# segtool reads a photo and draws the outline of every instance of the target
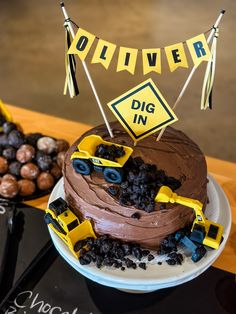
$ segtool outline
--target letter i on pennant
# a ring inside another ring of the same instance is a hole
[[[126,70],[132,74],[134,74],[135,70],[136,63],[138,51],[138,49],[128,48],[124,47],[120,47],[118,59],[117,70],[117,72],[121,71]]]
[[[84,60],[86,57],[92,45],[95,38],[95,35],[92,34],[81,28],[79,28],[73,41],[71,45],[69,51],[68,49],[68,54],[77,54],[81,60]]]
[[[107,69],[108,69],[116,48],[116,45],[106,41],[99,39],[98,43],[93,56],[91,63],[100,63]]]
[[[203,61],[207,61],[209,60],[211,56],[211,52],[210,51],[204,34],[201,34],[197,36],[186,41],[188,47],[195,66],[197,66]]]

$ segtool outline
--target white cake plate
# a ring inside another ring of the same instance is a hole
[[[73,255],[61,239],[49,228],[50,235],[56,248],[62,257],[76,270],[86,277],[100,284],[129,292],[140,293],[144,293],[153,291],[164,288],[175,286],[191,280],[198,276],[211,266],[223,250],[229,235],[231,226],[231,209],[228,201],[223,191],[216,181],[210,176],[208,176],[209,182],[207,188],[209,203],[206,208],[205,215],[208,219],[219,223],[224,226],[224,231],[223,235],[224,239],[218,250],[208,249],[206,255],[197,263],[192,262],[191,256],[185,256],[182,265],[169,266],[165,261],[162,265],[152,264],[147,264],[147,269],[145,270],[138,268],[135,270],[126,268],[125,271],[111,267],[103,266],[100,270],[94,265],[90,265],[82,266],[79,262]],[[59,197],[65,198],[63,183],[63,179],[61,179],[54,188],[49,199],[49,203]]]

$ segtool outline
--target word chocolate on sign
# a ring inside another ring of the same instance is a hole
[[[96,36],[81,28],[79,28],[75,37],[68,51],[68,54],[77,54],[81,60],[85,60],[97,36]],[[204,34],[201,34],[186,41],[187,46],[195,66],[197,66],[203,61],[207,61],[211,58],[211,53]],[[188,63],[183,42],[182,42],[165,47],[164,49],[168,64],[171,72],[175,71],[178,67],[188,68]],[[111,62],[117,47],[116,45],[99,38],[92,58],[91,63],[101,63],[107,70]],[[134,75],[139,50],[137,49],[125,47],[119,47],[119,49],[116,72],[125,70]],[[161,74],[161,48],[150,49],[142,49],[143,74],[154,72]]]
[[[108,103],[108,105],[116,117],[126,130],[135,142],[136,142],[160,129],[169,125],[178,120],[178,119],[152,80],[148,79],[142,83],[118,97],[114,100]]]
[[[20,309],[22,314],[23,313],[25,314],[30,313],[38,313],[57,314],[77,314],[78,312],[78,308],[76,307],[72,312],[63,310],[62,307],[58,306],[53,306],[40,299],[39,293],[38,293],[34,295],[32,291],[28,290],[29,291],[24,291],[18,294],[12,303],[5,311],[3,314],[12,314],[17,313]],[[27,305],[24,305],[22,301],[22,298],[24,301],[27,300],[31,302]]]

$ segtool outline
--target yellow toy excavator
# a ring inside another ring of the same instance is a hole
[[[218,249],[222,239],[223,230],[223,226],[212,221],[207,220],[204,215],[202,210],[203,204],[197,200],[180,196],[175,193],[167,186],[162,186],[156,196],[155,200],[156,202],[169,203],[167,202],[180,204],[191,208],[194,210],[196,218],[195,219],[192,226],[191,231],[190,240],[194,241],[215,249]]]

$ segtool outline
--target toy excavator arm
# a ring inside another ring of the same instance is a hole
[[[156,196],[155,200],[156,202],[169,203],[167,202],[180,204],[193,209],[195,213],[197,221],[201,221],[201,222],[205,223],[205,218],[202,212],[202,210],[203,204],[197,200],[180,196],[175,193],[167,186],[162,186]]]

